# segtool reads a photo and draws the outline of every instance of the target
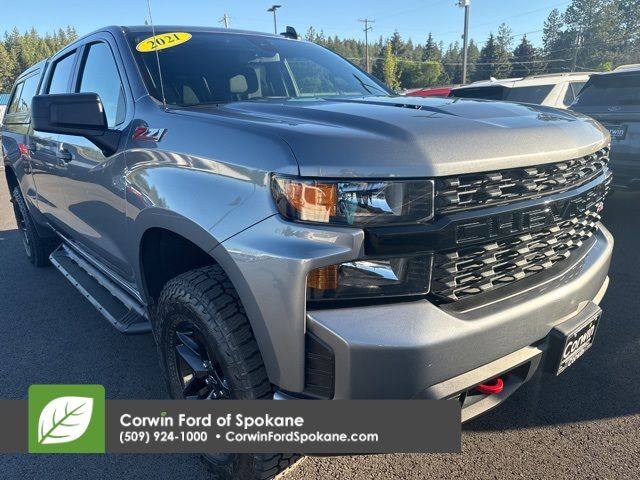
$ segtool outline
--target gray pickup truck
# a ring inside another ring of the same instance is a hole
[[[27,256],[38,267],[51,262],[118,329],[126,333],[152,332],[158,346],[161,367],[171,397],[194,399],[345,399],[420,398],[459,401],[465,421],[499,404],[538,371],[562,372],[591,346],[600,316],[599,303],[606,291],[613,238],[598,220],[609,183],[609,134],[599,123],[581,115],[542,106],[460,99],[425,99],[397,96],[382,83],[326,49],[297,39],[291,32],[281,36],[230,30],[142,26],[105,28],[83,37],[18,77],[1,134],[6,177]],[[219,478],[269,478],[296,458],[289,455],[206,455]]]

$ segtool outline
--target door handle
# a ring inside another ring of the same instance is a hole
[[[33,155],[37,153],[38,147],[37,149],[37,144],[33,143],[29,143],[27,146],[27,148],[30,154]]]
[[[63,161],[61,162],[67,163],[73,160],[73,154],[70,152],[65,148],[59,148],[56,153],[56,157],[57,159]]]

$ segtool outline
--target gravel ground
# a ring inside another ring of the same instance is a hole
[[[463,453],[446,455],[408,454],[304,459],[281,477],[285,479],[459,479],[565,478],[632,479],[640,477],[640,376],[640,326],[636,313],[640,308],[639,270],[640,224],[638,217],[640,194],[616,194],[606,203],[605,224],[614,232],[616,243],[609,291],[602,304],[605,312],[592,350],[560,377],[537,376],[500,408],[466,425],[463,431]],[[25,259],[13,218],[3,178],[0,189],[0,317],[3,326],[0,338],[0,397],[5,398],[25,398],[28,386],[33,383],[103,383],[109,398],[164,398],[165,390],[159,379],[155,349],[151,336],[123,336],[110,327],[54,268],[34,269]],[[0,478],[94,479],[121,478],[146,479],[208,478],[196,455],[84,455],[72,456],[38,455],[26,456],[4,455],[0,457]]]

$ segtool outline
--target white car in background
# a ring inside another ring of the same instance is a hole
[[[488,80],[478,81],[467,85],[452,89],[449,95],[451,97],[509,101],[525,103],[530,103],[560,108],[566,108],[571,104],[593,72],[542,74],[516,78],[498,79],[492,78]]]

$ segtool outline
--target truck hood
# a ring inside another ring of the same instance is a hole
[[[608,133],[597,122],[582,115],[552,108],[535,105],[462,99],[418,98],[397,96],[339,99],[296,99],[273,102],[257,100],[230,103],[218,108],[204,109],[196,106],[188,111],[227,117],[241,123],[242,128],[255,128],[278,136],[290,146],[297,161],[301,176],[322,177],[413,177],[453,175],[556,162],[589,154],[608,143]]]

